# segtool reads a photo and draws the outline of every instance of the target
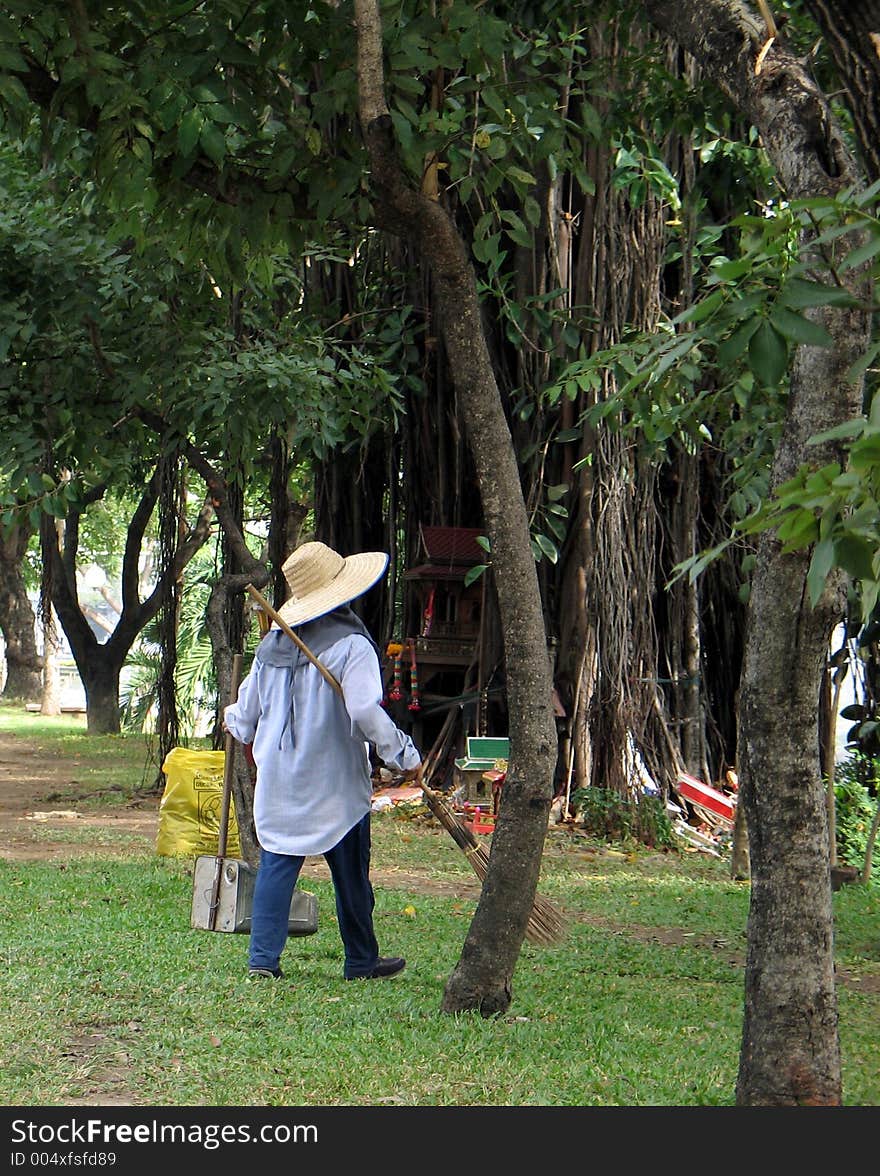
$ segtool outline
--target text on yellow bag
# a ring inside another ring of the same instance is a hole
[[[155,852],[162,856],[216,854],[218,850],[219,830],[223,793],[225,752],[173,748],[166,756],[162,766],[166,781],[159,808],[159,825]],[[241,855],[234,803],[231,799],[227,840],[227,855],[234,857]]]

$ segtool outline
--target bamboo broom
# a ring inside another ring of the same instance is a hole
[[[441,761],[452,727],[453,712],[450,711],[432,750],[426,759],[423,778],[419,781],[429,808],[461,848],[481,882],[485,879],[488,867],[488,855],[470,829],[459,820],[452,809],[440,794],[429,786],[428,782]],[[526,931],[526,937],[534,944],[546,946],[561,942],[566,932],[566,922],[562,913],[550,900],[538,894],[535,898]]]
[[[440,736],[428,756],[425,768],[417,781],[424,794],[427,805],[464,853],[481,882],[485,879],[488,867],[488,855],[471,830],[461,823],[454,812],[439,793],[429,786],[428,781],[442,755],[452,716],[450,712]],[[526,931],[526,938],[534,944],[546,946],[558,943],[565,936],[566,926],[564,916],[547,898],[536,895]],[[249,584],[247,590],[254,600],[277,624],[319,671],[328,683],[341,695],[342,688],[339,682],[254,586]]]

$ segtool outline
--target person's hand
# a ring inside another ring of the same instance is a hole
[[[421,784],[424,772],[424,764],[420,762],[416,767],[404,771],[400,778],[402,782],[416,781]]]

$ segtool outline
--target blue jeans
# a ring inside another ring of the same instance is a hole
[[[340,936],[344,947],[344,977],[351,978],[366,975],[374,969],[379,957],[378,946],[373,925],[374,894],[369,876],[371,847],[370,814],[368,813],[337,844],[323,855],[329,867],[334,887],[336,911]],[[282,855],[262,850],[254,891],[249,951],[249,967],[277,970],[288,936],[288,921],[293,892],[305,859],[301,856]]]

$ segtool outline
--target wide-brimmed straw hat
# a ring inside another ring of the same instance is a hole
[[[308,542],[296,549],[284,563],[282,569],[290,590],[290,598],[277,610],[278,614],[288,625],[295,626],[320,617],[363,594],[379,580],[385,571],[389,558],[384,552],[366,552],[343,557],[322,542]]]

